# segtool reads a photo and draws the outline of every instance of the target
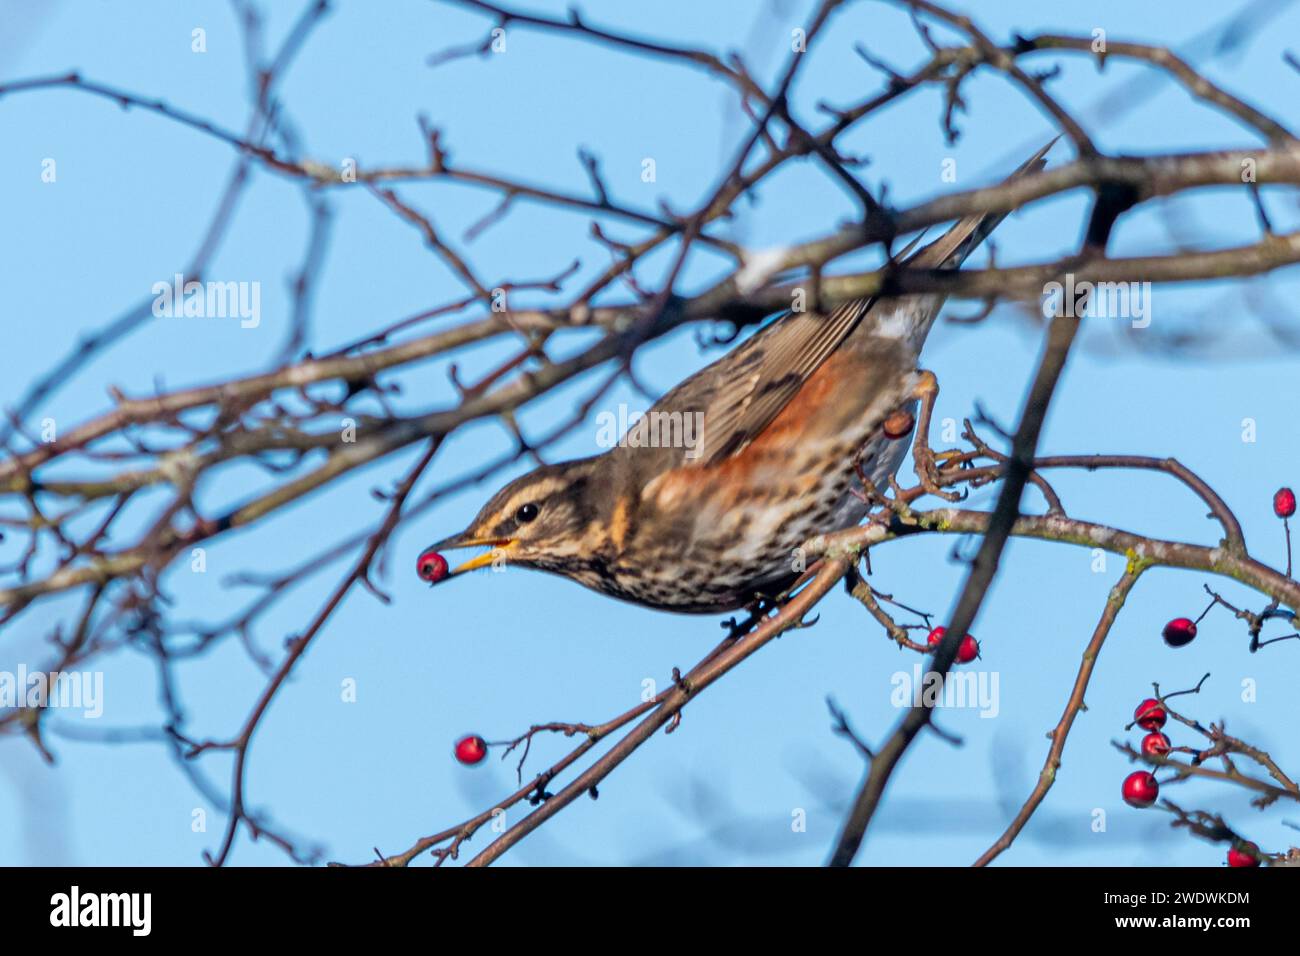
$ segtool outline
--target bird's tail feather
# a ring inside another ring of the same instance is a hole
[[[923,268],[957,268],[988,237],[1007,215],[1005,211],[967,216],[960,220],[943,235],[933,242],[919,250],[905,261],[907,265]],[[1010,175],[1007,182],[1045,167],[1045,156],[1059,138],[1058,136],[1041,148]]]

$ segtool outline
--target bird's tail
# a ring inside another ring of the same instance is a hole
[[[957,268],[987,238],[1006,216],[1006,211],[967,216],[960,220],[938,239],[922,248],[905,260],[906,265],[923,268]],[[1043,168],[1046,163],[1045,156],[1059,138],[1058,136],[1041,148],[1010,175],[1006,181],[1010,181]]]

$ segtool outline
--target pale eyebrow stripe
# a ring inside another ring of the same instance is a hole
[[[522,490],[509,500],[506,506],[501,509],[497,516],[498,520],[504,520],[513,516],[520,506],[530,502],[538,502],[560,488],[564,483],[554,478],[549,478],[544,482],[531,488]]]

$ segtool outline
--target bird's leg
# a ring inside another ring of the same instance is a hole
[[[869,506],[868,523],[888,526],[891,515],[898,510],[897,501],[891,500],[881,493],[867,473],[861,449],[854,459],[854,467],[862,489],[850,488],[850,493]],[[879,506],[879,510],[875,510]]]
[[[947,453],[937,456],[928,443],[933,412],[939,389],[937,377],[929,370],[920,370],[918,374],[918,380],[913,390],[913,396],[921,403],[913,445],[914,469],[923,491],[953,503],[962,500],[966,494],[944,490],[940,485],[940,476],[937,462],[940,457],[947,459],[951,453]]]

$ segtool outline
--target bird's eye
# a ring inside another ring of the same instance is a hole
[[[519,523],[525,523],[533,521],[538,515],[539,511],[539,506],[532,502],[522,505],[517,511],[515,517]]]

